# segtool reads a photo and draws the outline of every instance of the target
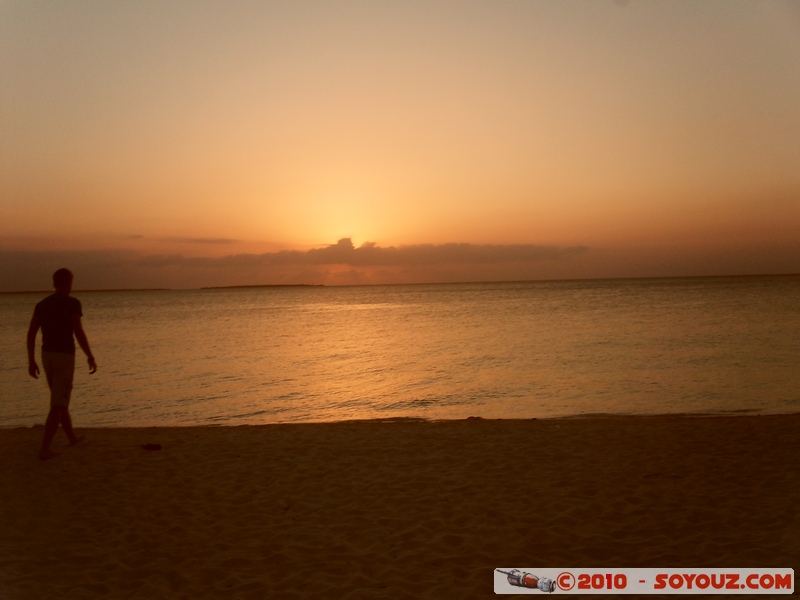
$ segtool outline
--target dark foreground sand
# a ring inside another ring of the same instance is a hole
[[[205,428],[87,429],[87,443],[70,449],[61,433],[53,447],[62,454],[46,463],[36,459],[42,428],[0,430],[2,493],[0,497],[0,599],[94,598],[483,598],[492,596],[494,567],[755,567],[800,568],[800,415],[751,417],[643,417],[529,421],[369,422]],[[160,452],[141,449],[148,442],[162,445]]]

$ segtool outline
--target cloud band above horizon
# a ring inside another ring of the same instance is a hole
[[[335,244],[303,251],[287,250],[263,253],[244,253],[212,257],[177,254],[144,255],[131,250],[95,250],[7,251],[0,253],[0,273],[3,283],[1,291],[44,290],[49,285],[50,275],[55,269],[66,266],[76,273],[77,287],[83,289],[111,289],[220,286],[276,283],[351,284],[387,283],[390,279],[385,275],[402,273],[401,282],[424,282],[429,280],[434,269],[437,277],[463,279],[472,267],[481,269],[475,280],[494,277],[505,278],[516,266],[525,269],[522,277],[529,276],[531,266],[545,262],[551,263],[588,253],[588,248],[581,246],[563,248],[533,244],[483,245],[464,243],[430,244],[382,247],[369,241],[356,248],[350,238],[342,238]]]
[[[479,245],[464,243],[426,244],[382,247],[372,242],[367,242],[358,247],[354,246],[350,238],[342,238],[336,244],[304,251],[282,251],[258,254],[241,254],[218,257],[185,257],[181,255],[154,255],[141,258],[136,262],[143,266],[197,266],[242,267],[308,265],[347,265],[356,267],[421,266],[453,263],[452,264],[466,265],[553,260],[586,252],[588,248],[581,246],[562,248],[529,244],[503,245]]]

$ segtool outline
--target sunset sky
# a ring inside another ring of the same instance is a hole
[[[89,1],[0,0],[0,291],[48,289],[53,270],[66,265],[76,273],[76,289],[303,283],[330,284],[743,274],[800,272],[800,1],[365,0]]]

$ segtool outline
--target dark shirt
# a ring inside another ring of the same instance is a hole
[[[82,316],[81,302],[77,299],[60,293],[55,293],[38,302],[33,313],[40,319],[42,334],[42,347],[43,351],[75,354],[74,334],[72,320],[73,315]]]

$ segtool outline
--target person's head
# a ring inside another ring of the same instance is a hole
[[[65,268],[60,268],[53,275],[53,284],[55,289],[60,292],[67,293],[71,292],[73,277],[72,272]]]

